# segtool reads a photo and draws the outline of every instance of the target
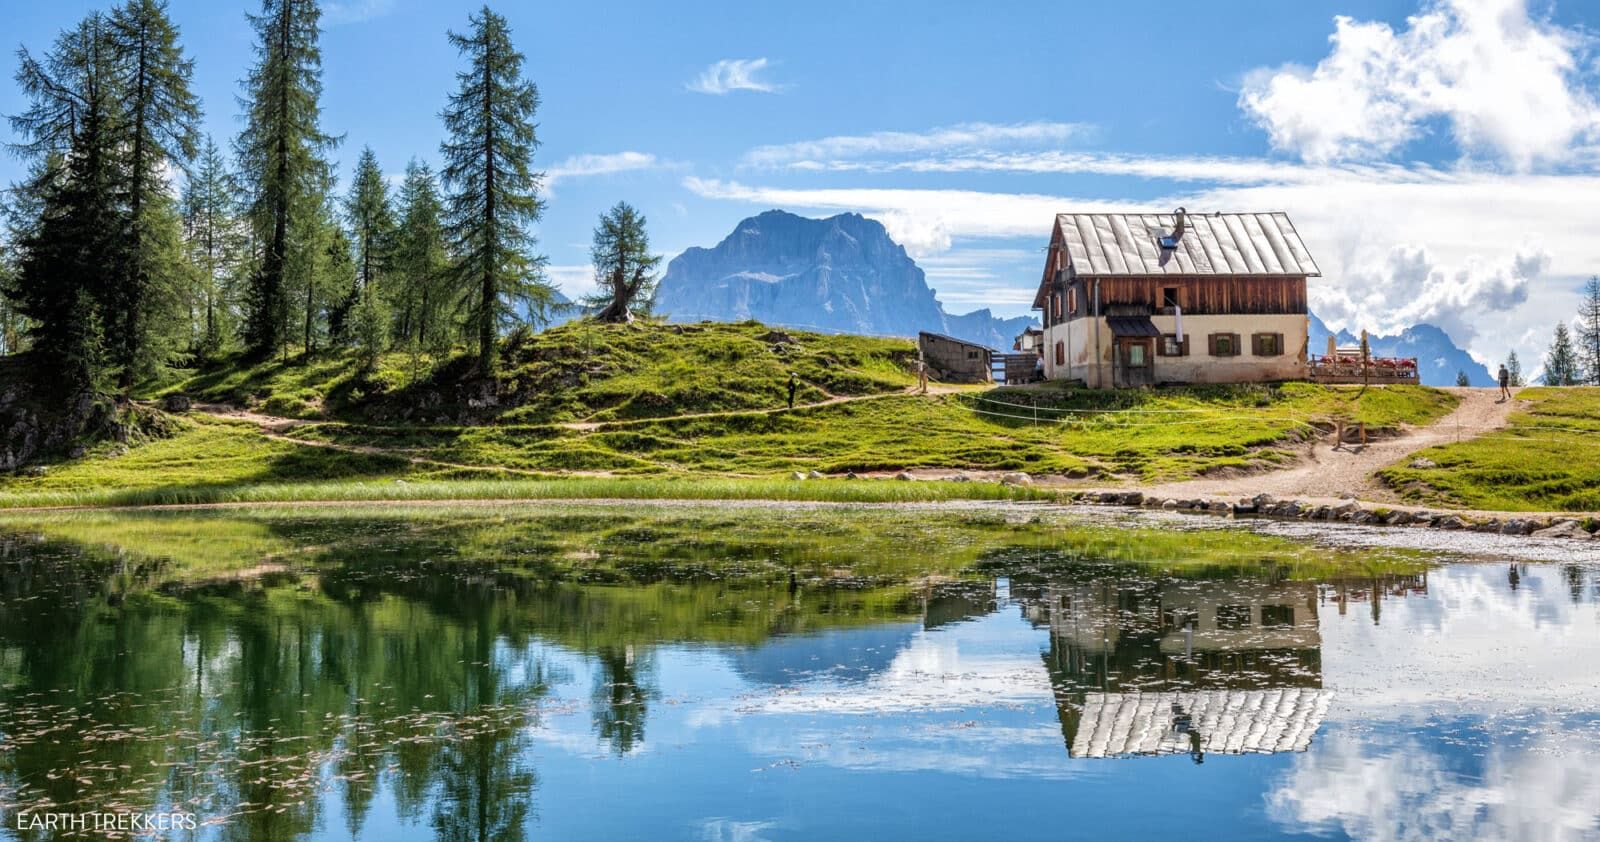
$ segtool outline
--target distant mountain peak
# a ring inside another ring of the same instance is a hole
[[[927,283],[925,274],[879,222],[855,213],[843,213],[817,220],[774,208],[743,220],[715,248],[690,248],[671,261],[657,291],[656,310],[683,321],[757,319],[765,322],[818,330],[881,335],[913,336],[923,330],[943,333],[1000,348],[1009,348],[1016,334],[1035,321],[1030,317],[998,319],[987,309],[959,315],[949,314]]]

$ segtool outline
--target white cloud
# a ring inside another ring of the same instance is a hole
[[[1569,163],[1578,153],[1574,146],[1593,141],[1600,126],[1600,104],[1584,85],[1582,61],[1591,36],[1530,15],[1525,0],[1433,0],[1398,33],[1385,23],[1337,17],[1329,54],[1313,68],[1293,65],[1247,73],[1238,105],[1267,132],[1273,145],[1313,162],[1381,158],[1425,133],[1431,120],[1444,120],[1464,155],[1486,155],[1525,172],[1536,165]]]
[[[1064,207],[1084,207],[1090,209],[1127,209],[1110,204],[1034,194],[1008,194],[961,190],[881,188],[825,188],[815,189],[748,186],[738,182],[690,177],[683,182],[690,191],[706,198],[732,200],[767,206],[818,211],[857,211],[881,221],[894,239],[918,259],[950,250],[954,237],[1006,237],[1033,236],[1042,241],[1048,238],[1052,217]]]
[[[546,278],[570,299],[578,300],[585,296],[594,294],[597,290],[593,267],[587,264],[561,264],[545,266]]]
[[[689,90],[705,94],[722,95],[739,90],[744,90],[767,93],[776,92],[779,86],[758,77],[769,65],[769,60],[765,57],[753,59],[722,59],[709,66],[694,80],[686,85]]]
[[[1395,325],[1430,323],[1445,330],[1458,344],[1467,345],[1478,336],[1478,325],[1488,317],[1510,311],[1528,300],[1530,288],[1543,274],[1550,261],[1549,254],[1538,246],[1528,245],[1508,257],[1489,261],[1474,255],[1445,270],[1425,246],[1396,245],[1380,265],[1356,269],[1344,284],[1322,290],[1317,310],[1321,317],[1338,322],[1362,323],[1362,315],[1387,309],[1391,314],[1388,321]]]
[[[1082,124],[1036,121],[1016,124],[966,123],[918,132],[885,131],[862,135],[835,136],[814,140],[757,147],[745,155],[744,162],[747,166],[763,167],[832,168],[826,161],[842,168],[841,159],[853,159],[879,155],[899,155],[969,149],[988,149],[1017,145],[1032,146],[1064,143],[1081,137],[1092,129]]]
[[[653,154],[634,151],[625,151],[608,154],[583,154],[568,157],[545,172],[545,184],[549,186],[560,180],[575,177],[606,175],[622,172],[655,169],[664,165]]]
[[[1600,774],[1594,765],[1598,755],[1593,745],[1572,745],[1544,735],[1531,745],[1494,744],[1480,750],[1485,754],[1481,773],[1464,775],[1449,752],[1421,739],[1407,738],[1386,743],[1381,736],[1352,730],[1334,732],[1322,738],[1314,751],[1295,757],[1291,771],[1267,797],[1267,815],[1293,830],[1319,829],[1357,838],[1391,842],[1445,838],[1472,839],[1566,840],[1587,839],[1595,827],[1600,799]]]
[[[935,289],[949,311],[962,312],[980,308],[991,308],[1011,312],[1024,312],[1030,307],[1034,291],[1015,283],[1016,278],[1036,271],[1041,252],[1037,249],[1019,248],[977,248],[957,247],[946,253],[925,256],[918,260],[930,286]]]
[[[336,26],[363,22],[387,15],[393,10],[395,0],[348,0],[344,2],[327,2],[322,9],[322,22],[328,26]]]

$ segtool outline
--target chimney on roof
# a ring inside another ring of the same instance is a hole
[[[1159,244],[1163,250],[1175,250],[1186,228],[1186,209],[1180,206],[1175,212],[1176,222],[1171,233],[1159,238]]]

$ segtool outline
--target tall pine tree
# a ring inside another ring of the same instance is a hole
[[[1592,277],[1586,284],[1579,308],[1578,355],[1583,381],[1591,385],[1600,385],[1600,277]]]
[[[472,30],[466,34],[449,33],[449,40],[467,60],[467,67],[457,74],[459,87],[442,113],[448,137],[441,147],[444,159],[443,180],[449,191],[449,228],[456,254],[455,269],[464,293],[461,301],[471,332],[476,335],[479,373],[490,376],[497,365],[497,333],[502,324],[518,320],[521,313],[541,318],[553,296],[543,277],[544,257],[531,254],[535,241],[527,229],[543,212],[538,194],[543,175],[531,169],[532,152],[538,144],[533,121],[538,102],[536,86],[522,77],[523,56],[513,48],[506,20],[486,6],[468,19]]]
[[[106,353],[105,324],[115,319],[121,268],[128,264],[132,241],[124,200],[125,181],[120,165],[124,92],[120,89],[115,51],[105,16],[94,12],[76,27],[60,36],[51,52],[40,61],[24,49],[19,52],[18,84],[30,101],[29,109],[11,119],[13,129],[23,138],[11,148],[35,163],[29,181],[21,190],[38,212],[37,220],[28,224],[16,246],[18,258],[17,275],[6,292],[20,314],[30,320],[29,337],[40,382],[63,393],[98,392],[106,387],[111,373]]]
[[[118,369],[120,385],[127,388],[135,378],[151,374],[173,351],[170,330],[178,322],[173,318],[181,304],[183,261],[176,208],[170,195],[166,172],[185,165],[197,153],[200,107],[190,88],[193,66],[178,44],[178,31],[166,14],[165,4],[154,0],[128,0],[109,16],[109,38],[114,50],[124,111],[120,135],[131,236],[129,259],[115,288],[114,304],[107,316],[111,362]]]
[[[344,208],[356,251],[357,285],[363,287],[377,286],[379,274],[385,270],[391,248],[395,225],[386,182],[375,155],[370,147],[364,147],[358,160],[354,180]]]
[[[1581,374],[1578,357],[1574,351],[1569,330],[1566,322],[1558,322],[1555,329],[1552,345],[1546,355],[1543,379],[1546,386],[1565,386],[1574,385],[1580,382]]]
[[[400,212],[391,265],[395,286],[395,328],[400,339],[415,349],[436,349],[448,344],[451,338],[447,322],[450,295],[447,248],[442,206],[434,176],[425,164],[413,160],[408,166],[399,199]]]
[[[244,340],[253,357],[264,358],[280,348],[288,336],[291,307],[288,292],[292,253],[313,251],[316,245],[308,240],[320,227],[313,222],[324,206],[322,194],[332,179],[323,155],[338,143],[320,129],[321,61],[318,43],[320,11],[315,0],[263,0],[262,13],[248,17],[257,34],[256,63],[245,81],[246,127],[236,143],[243,178],[251,192],[250,216],[262,254],[247,289]],[[303,279],[313,288],[315,279]]]
[[[222,349],[234,325],[236,284],[245,256],[245,244],[236,197],[236,184],[216,143],[208,137],[194,169],[185,185],[182,201],[189,256],[196,269],[196,287],[192,296],[195,319],[192,341],[201,356],[212,356]]]

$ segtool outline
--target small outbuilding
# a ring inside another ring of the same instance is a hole
[[[968,383],[983,383],[992,381],[992,351],[984,345],[953,337],[924,331],[918,334],[919,353],[933,379],[945,382]]]

